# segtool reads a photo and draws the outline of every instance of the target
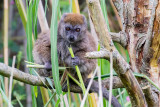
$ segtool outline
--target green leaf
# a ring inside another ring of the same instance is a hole
[[[57,13],[59,2],[59,0],[53,0],[52,3],[52,15],[50,32],[51,44],[51,55],[52,69],[52,73],[55,86],[56,90],[56,91],[60,98],[60,95],[62,95],[62,89],[60,84],[59,75],[59,67],[58,62],[57,47],[57,28],[58,24],[57,21],[58,23],[57,17],[58,17]]]
[[[52,82],[50,78],[46,78],[47,81],[52,88],[53,90],[54,88]]]
[[[4,100],[8,105],[9,103],[9,101],[3,90],[2,90],[0,86],[0,92]],[[11,106],[12,107],[13,107],[12,103]]]

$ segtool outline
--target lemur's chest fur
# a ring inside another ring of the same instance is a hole
[[[71,47],[73,51],[74,54],[84,51],[82,52],[86,52],[87,51],[85,46],[83,46],[83,42],[85,41],[80,41],[74,44],[71,44],[66,41],[63,39],[58,39],[57,47],[58,53],[58,55],[60,63],[63,63],[67,56],[68,58],[70,56],[71,58],[71,55],[68,48]]]

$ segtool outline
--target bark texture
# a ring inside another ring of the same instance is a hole
[[[160,59],[160,38],[159,33],[160,27],[159,29],[160,13],[160,0],[112,0],[116,8],[121,19],[123,25],[122,30],[119,34],[115,33],[108,33],[108,31],[104,20],[98,0],[86,0],[87,2],[90,13],[90,16],[101,44],[106,48],[100,53],[99,52],[87,53],[85,57],[94,58],[104,58],[109,60],[110,52],[113,52],[113,60],[114,68],[118,75],[128,92],[131,98],[132,106],[139,107],[158,107],[160,100],[158,100],[159,92],[155,91],[153,86],[149,84],[143,79],[138,79],[139,84],[133,75],[132,72],[142,73],[148,76],[160,87],[160,82],[159,78],[160,74],[158,57]],[[112,45],[112,40],[120,43],[123,47],[127,47],[129,54],[130,59],[130,63],[128,65],[126,62],[115,48],[113,44]],[[143,84],[143,87],[149,87],[144,89],[142,94],[142,89],[138,86]],[[123,41],[122,43],[119,41]]]

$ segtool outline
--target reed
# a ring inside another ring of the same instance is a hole
[[[7,54],[9,54],[8,51],[8,25],[9,21],[8,16],[9,12],[7,11],[9,11],[8,6],[8,0],[4,0],[4,39],[3,37],[4,41],[3,39],[4,43],[4,62],[7,66],[8,64],[9,55]],[[5,83],[5,91],[7,97],[8,95],[8,78],[5,77],[4,81]]]

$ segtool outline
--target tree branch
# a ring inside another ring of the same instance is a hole
[[[128,39],[127,36],[125,32],[121,31],[122,32],[116,33],[110,32],[110,34],[112,38],[112,40],[120,44],[124,47],[128,46],[127,45],[127,43]]]
[[[87,52],[85,56],[85,57],[93,59],[108,59],[109,61],[110,53],[110,52],[106,50],[101,50],[101,51]]]
[[[14,67],[12,71],[12,68],[8,66],[3,63],[0,63],[0,75],[5,76],[3,77],[7,77],[9,78],[11,74],[11,70],[13,73],[13,77],[14,79],[22,82],[28,84],[35,86],[41,86],[47,88],[47,87],[51,88],[51,87],[47,81],[44,77],[40,77],[36,76],[26,73],[23,72],[15,68]],[[82,91],[80,87],[75,84],[71,83],[70,82],[70,87],[73,87],[69,90],[72,92],[77,93],[82,93]],[[119,88],[123,87],[123,85],[119,79],[118,80],[116,76],[113,80],[114,81],[115,81],[113,85],[113,88]],[[109,78],[105,79],[102,82],[104,86],[108,89],[109,85],[108,82],[109,84]],[[63,91],[67,92],[67,87],[66,89],[64,85],[63,87]],[[54,83],[52,80],[52,84],[54,88]]]
[[[113,79],[113,89],[120,88],[124,88],[124,86],[119,77],[114,76]],[[105,88],[109,89],[109,86],[110,78],[108,78],[103,80],[102,79],[102,84]]]
[[[100,5],[99,0],[86,0],[90,13],[91,21],[92,19],[95,29],[95,30],[100,40],[106,49],[110,51],[112,50],[113,54],[117,54],[115,55],[117,56],[113,55],[113,67],[117,73],[119,77],[124,85],[129,94],[132,104],[132,106],[141,106],[146,107],[147,104],[141,88],[140,87],[138,82],[132,73],[133,72],[130,67],[130,66],[124,59],[117,50],[113,44],[113,42],[110,35],[109,34],[106,23],[105,22]]]
[[[123,8],[125,8],[123,7],[123,0],[112,0],[113,3],[117,10],[120,17],[121,18],[121,21],[123,25],[124,25]],[[124,27],[124,26],[123,27]],[[124,28],[123,28],[124,29]]]
[[[44,77],[40,77],[36,76],[26,73],[23,72],[17,69],[16,68],[12,68],[2,63],[0,63],[0,75],[5,76],[3,77],[7,77],[9,78],[11,74],[11,70],[13,72],[13,76],[14,79],[24,83],[29,84],[35,86],[41,86],[47,88],[47,87],[51,88],[51,87],[47,81]],[[155,101],[150,102],[150,105],[157,104],[157,99],[155,99],[153,95],[154,94],[156,94],[151,91],[150,85],[149,87],[145,88],[143,88],[144,93],[145,91],[145,95],[147,98],[147,102],[150,101],[150,98],[154,98],[154,100]],[[120,79],[118,77],[114,77],[113,80],[113,89],[120,88],[124,88],[124,86]],[[73,87],[69,90],[72,92],[77,93],[82,93],[82,91],[80,87],[75,84],[71,83],[70,82],[70,87]],[[102,80],[102,84],[105,88],[109,89],[109,84],[110,78],[105,78],[107,79]],[[66,85],[68,84],[64,84],[62,90],[65,92],[69,91],[68,90]],[[105,51],[100,51],[100,53],[108,53]],[[54,83],[52,80],[52,84],[54,88]],[[148,85],[144,85],[141,87],[146,86]],[[92,57],[93,59],[93,56]],[[13,71],[12,70],[13,69]]]
[[[28,84],[36,86],[44,86],[43,82],[48,85],[49,85],[46,80],[46,79],[42,77],[41,79],[37,76],[31,75],[27,73],[25,73],[15,68],[13,68],[13,77],[14,79],[25,83]],[[2,63],[0,63],[0,75],[4,76],[5,77],[10,77],[12,69],[12,68]]]
[[[151,88],[152,86],[150,86],[150,84],[148,84],[148,82],[144,83],[143,86],[142,86],[143,88],[142,89],[143,89],[144,94],[146,98],[146,100],[148,104],[148,107],[158,107],[159,104],[158,94],[153,91],[153,89]],[[143,87],[144,86],[144,87]]]

